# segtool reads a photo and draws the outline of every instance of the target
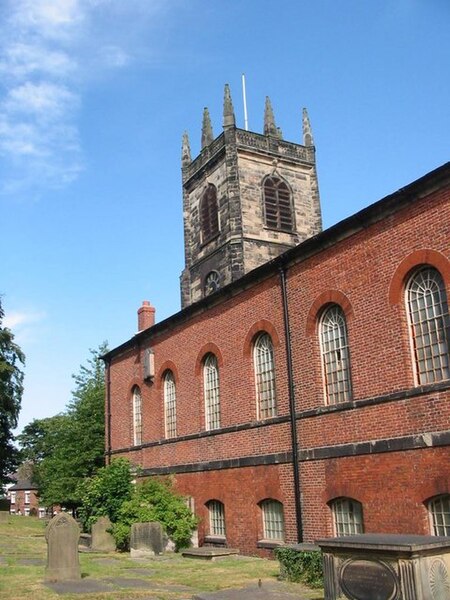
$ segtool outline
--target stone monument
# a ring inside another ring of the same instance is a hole
[[[450,537],[383,534],[362,534],[316,541],[323,551],[324,579],[324,600],[450,600]]]
[[[109,531],[112,525],[110,519],[105,516],[101,516],[92,527],[92,532],[91,546],[92,550],[102,552],[113,552],[116,550],[115,539]]]
[[[80,532],[79,526],[73,517],[67,513],[61,512],[51,520],[46,529],[45,535],[47,543],[47,565],[45,575],[45,580],[50,581],[79,580],[81,576],[78,553],[78,543]]]
[[[164,549],[164,533],[161,524],[157,522],[146,522],[144,523],[134,523],[131,528],[130,545],[130,553],[131,557],[141,557],[157,555],[163,553]]]

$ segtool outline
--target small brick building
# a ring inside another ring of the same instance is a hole
[[[224,106],[224,133],[214,140],[207,114],[203,126],[204,147],[199,157],[191,161],[187,136],[183,143],[183,166],[186,266],[182,278],[183,310],[155,325],[155,309],[146,301],[139,310],[139,333],[104,356],[107,367],[107,458],[124,456],[143,469],[143,476],[172,475],[178,490],[187,496],[200,519],[199,543],[234,546],[246,553],[265,555],[276,545],[360,532],[375,532],[450,535],[450,378],[448,297],[450,293],[450,167],[449,163],[321,233],[320,208],[311,131],[306,112],[303,121],[303,146],[285,142],[275,124],[270,104],[266,104],[264,136],[236,129],[228,89]],[[247,249],[258,257],[249,260]],[[227,208],[227,192],[233,196]]]
[[[38,516],[41,518],[45,516],[45,508],[39,506],[38,487],[33,482],[28,479],[21,479],[19,478],[16,483],[9,487],[7,494],[10,504],[10,514],[29,516]]]

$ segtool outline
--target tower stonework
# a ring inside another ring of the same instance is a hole
[[[281,130],[276,127],[270,100],[266,99],[264,122],[264,135],[237,128],[228,84],[225,89],[222,133],[214,139],[208,110],[203,111],[202,148],[198,156],[192,160],[187,133],[183,135],[182,156],[183,211],[184,224],[185,267],[181,276],[181,302],[183,308],[226,285],[322,230],[320,203],[313,140],[307,112],[303,110],[303,145],[283,140]]]

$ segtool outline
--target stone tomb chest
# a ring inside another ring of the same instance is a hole
[[[316,541],[323,553],[325,600],[347,599],[352,600],[450,600],[450,537],[444,537],[409,535],[362,534],[352,536],[327,539]]]

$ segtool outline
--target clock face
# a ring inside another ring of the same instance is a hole
[[[205,285],[204,287],[205,291],[205,295],[209,295],[213,293],[219,289],[220,285],[220,278],[219,273],[215,271],[211,271],[205,278]]]

